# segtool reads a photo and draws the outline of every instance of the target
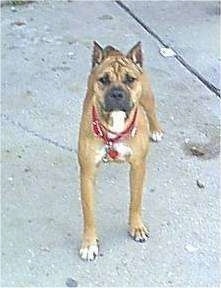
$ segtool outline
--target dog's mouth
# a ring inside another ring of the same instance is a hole
[[[134,105],[133,104],[128,102],[129,103],[123,103],[116,105],[111,105],[113,104],[109,105],[109,104],[104,105],[104,108],[105,112],[109,113],[116,112],[120,111],[125,113],[127,116],[128,117]]]
[[[108,105],[110,104],[100,102],[100,107],[104,114],[108,114],[109,116],[113,113],[111,112],[124,112],[127,118],[129,117],[130,113],[134,107],[134,103],[131,101],[127,103],[123,103],[118,105]]]
[[[134,104],[131,99],[127,92],[126,93],[123,89],[116,87],[113,88],[107,92],[104,98],[104,102],[102,106],[102,109],[107,113],[115,112],[120,111],[124,112],[126,115],[128,117],[130,113],[134,106]]]

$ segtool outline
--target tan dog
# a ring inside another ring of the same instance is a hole
[[[129,217],[129,233],[136,241],[143,242],[147,239],[149,233],[141,218],[141,206],[146,162],[146,158],[148,150],[148,138],[151,134],[153,141],[161,141],[162,133],[156,117],[154,99],[147,76],[142,67],[142,54],[140,42],[135,45],[126,56],[124,54],[109,45],[103,49],[94,41],[94,46],[92,68],[88,81],[88,88],[83,108],[83,112],[80,129],[79,144],[79,159],[81,178],[81,194],[84,223],[83,241],[80,253],[82,259],[89,260],[94,260],[98,254],[98,241],[95,224],[93,195],[94,191],[94,182],[97,169],[101,162],[116,161],[126,161],[131,165],[130,176],[130,183],[131,195]]]

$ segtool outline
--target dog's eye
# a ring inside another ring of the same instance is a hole
[[[128,74],[127,73],[124,81],[125,84],[131,84],[135,82],[136,78],[133,77]]]
[[[111,84],[110,83],[110,80],[108,75],[106,73],[104,76],[98,79],[100,83],[101,83],[106,86],[107,85]]]

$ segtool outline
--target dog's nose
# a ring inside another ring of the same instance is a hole
[[[125,95],[124,91],[123,91],[120,89],[113,89],[110,94],[110,97],[116,100],[121,100],[123,99]]]

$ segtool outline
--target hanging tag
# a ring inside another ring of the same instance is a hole
[[[109,149],[108,154],[110,157],[110,158],[115,159],[119,156],[119,155],[118,151],[111,149]]]
[[[106,154],[102,157],[102,161],[105,163],[109,162],[109,159],[107,154]]]
[[[103,157],[102,156],[102,161],[105,163],[109,162],[108,152],[110,147],[109,143],[108,145],[107,143],[105,146],[105,153]]]

